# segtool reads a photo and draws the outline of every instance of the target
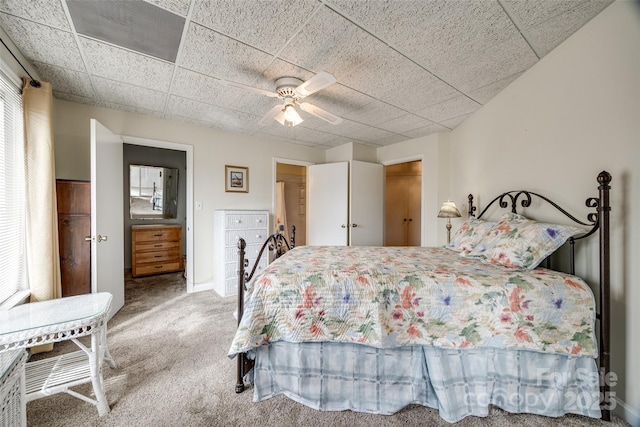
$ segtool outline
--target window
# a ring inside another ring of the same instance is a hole
[[[15,85],[4,73],[0,72],[0,237],[0,293],[0,305],[19,292],[26,289],[25,250],[25,202],[24,189],[25,185],[24,166],[24,148],[22,103],[20,90]]]

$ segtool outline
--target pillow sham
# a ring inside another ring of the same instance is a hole
[[[476,246],[469,255],[482,256],[491,264],[500,265],[510,268],[517,268],[530,270],[535,268],[547,257],[565,243],[568,238],[586,231],[582,228],[574,226],[544,223],[529,219],[519,214],[508,213],[504,215],[498,223]]]
[[[497,223],[497,222],[486,221],[474,218],[469,218],[454,234],[450,243],[445,246],[450,249],[461,253],[461,255],[465,255],[472,251],[474,248],[483,238]]]

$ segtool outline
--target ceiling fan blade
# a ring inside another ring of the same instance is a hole
[[[341,118],[318,107],[314,105],[305,102],[300,104],[299,104],[301,109],[313,115],[334,125],[336,125],[342,122],[342,118]]]
[[[282,110],[284,108],[280,105],[276,105],[266,113],[258,123],[259,125],[263,125],[268,124],[270,120],[275,119],[284,124],[284,114]],[[280,121],[278,117],[278,116],[282,116]]]
[[[329,86],[337,81],[335,77],[331,74],[323,71],[321,71],[311,78],[298,86],[295,90],[301,97],[305,97],[314,93],[320,90]]]
[[[280,96],[275,92],[269,91],[262,89],[234,82],[224,80],[220,80],[221,83],[227,86],[233,87],[253,92],[259,94],[271,97],[275,97],[276,98]]]

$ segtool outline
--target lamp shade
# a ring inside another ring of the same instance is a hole
[[[460,213],[454,202],[450,201],[445,201],[442,206],[438,214],[438,218],[455,218],[462,217]]]

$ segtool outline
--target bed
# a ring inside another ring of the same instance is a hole
[[[244,255],[245,241],[239,240],[240,272],[238,300],[238,327],[228,354],[238,358],[236,392],[243,392],[246,382],[253,384],[255,403],[281,394],[317,410],[345,410],[390,415],[413,403],[437,409],[444,420],[455,423],[467,416],[487,416],[491,404],[514,413],[530,413],[556,417],[571,413],[609,421],[611,406],[607,377],[609,370],[609,173],[598,174],[598,196],[586,199],[586,206],[594,210],[582,221],[546,197],[530,191],[510,191],[495,197],[478,215],[470,194],[468,218],[445,247],[296,247],[280,234],[269,236],[250,272]],[[598,299],[584,280],[575,275],[575,244],[592,236],[598,236],[599,260]],[[534,198],[563,214],[572,225],[550,224],[519,215],[518,208],[530,207]],[[569,247],[569,273],[551,270],[550,255],[566,243]],[[275,253],[273,262],[254,277],[259,258],[269,249]],[[493,221],[483,219],[484,214],[497,206],[506,211]]]

